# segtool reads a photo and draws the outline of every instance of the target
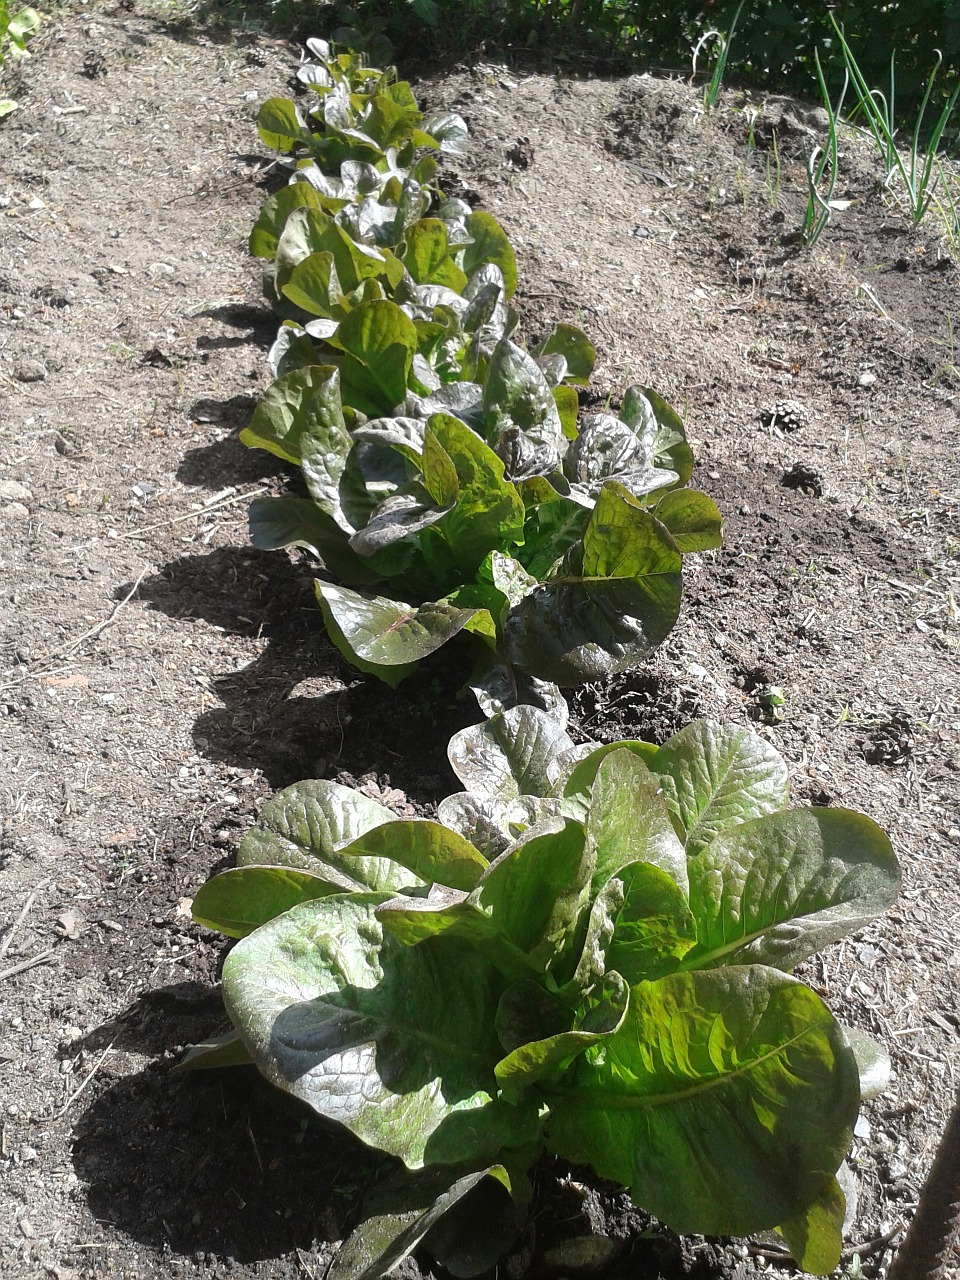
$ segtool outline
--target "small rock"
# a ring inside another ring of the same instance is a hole
[[[614,1259],[623,1247],[618,1241],[602,1235],[591,1235],[566,1239],[544,1254],[544,1264],[552,1270],[564,1270],[598,1272],[604,1270]]]
[[[11,502],[30,503],[33,499],[32,492],[25,486],[12,480],[0,481],[0,501]]]
[[[30,511],[23,504],[16,502],[9,502],[2,508],[3,514],[8,520],[12,520],[23,523],[30,521]]]
[[[20,382],[38,382],[46,379],[48,372],[46,367],[40,360],[24,359],[15,367],[14,375]]]
[[[22,1235],[28,1239],[35,1239],[35,1231],[28,1218],[25,1216],[20,1218],[18,1224]]]
[[[866,371],[861,374],[858,380],[858,386],[866,388],[875,384],[877,380],[877,375],[870,371]]]

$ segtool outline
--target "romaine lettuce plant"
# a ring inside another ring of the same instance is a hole
[[[290,183],[265,201],[250,240],[251,253],[269,261],[265,273],[266,293],[280,314],[313,322],[312,337],[327,337],[317,318],[330,322],[332,310],[346,305],[360,285],[364,297],[389,295],[408,267],[417,282],[426,269],[433,281],[461,292],[467,278],[452,255],[457,250],[468,265],[478,236],[467,231],[460,202],[446,202],[426,228],[419,225],[441,194],[431,185],[436,169],[435,154],[459,154],[468,135],[464,120],[453,112],[422,117],[408,83],[397,81],[395,71],[367,68],[356,53],[335,54],[326,41],[310,40],[307,46],[318,61],[302,64],[298,76],[316,102],[305,111],[291,99],[270,98],[261,106],[257,123],[262,142],[280,153],[281,162],[292,168]],[[404,265],[390,250],[403,249]]]
[[[305,112],[291,99],[272,98],[263,103],[258,114],[258,129],[265,144],[297,163],[316,161],[326,172],[336,171],[345,160],[382,164],[392,155],[401,166],[407,164],[418,152],[441,151],[455,155],[462,151],[467,132],[463,119],[454,113],[437,113],[425,118],[418,108],[409,83],[398,80],[395,68],[379,69],[367,66],[363,55],[350,50],[337,54],[329,42],[314,38],[305,43],[312,57],[301,64],[296,77],[315,99]]]
[[[466,382],[409,390],[416,340],[415,327],[394,304],[384,301],[359,305],[329,340],[336,364],[296,368],[283,375],[264,398],[243,438],[300,465],[310,497],[258,499],[250,508],[251,537],[258,547],[306,546],[317,554],[338,582],[316,582],[328,633],[348,661],[394,685],[421,660],[462,631],[473,635],[482,658],[475,683],[486,709],[510,704],[524,675],[563,686],[599,678],[635,663],[663,641],[679,615],[682,554],[719,545],[721,520],[710,498],[682,487],[693,465],[680,420],[652,391],[630,388],[620,414],[591,414],[567,433],[547,375],[534,358],[504,337],[491,352],[482,384]],[[346,401],[355,424],[360,407],[373,416],[351,427],[343,407]],[[566,367],[563,355],[548,355],[557,373]],[[403,413],[380,417],[400,399]]]
[[[405,1165],[390,1210],[375,1207],[330,1273],[339,1278],[381,1275],[424,1237],[457,1275],[477,1274],[516,1229],[529,1193],[524,1172],[542,1151],[551,1152],[625,1185],[636,1203],[679,1232],[743,1235],[776,1228],[804,1270],[825,1274],[837,1265],[845,1202],[836,1175],[849,1145],[861,1098],[883,1084],[885,1056],[869,1039],[838,1024],[816,993],[790,974],[798,962],[884,911],[897,892],[898,870],[888,839],[870,819],[843,809],[788,809],[785,764],[762,738],[740,726],[695,722],[658,748],[643,742],[575,746],[549,715],[523,705],[455,736],[449,757],[467,790],[442,802],[438,821],[401,820],[363,795],[328,781],[301,782],[271,801],[241,845],[237,867],[210,880],[194,899],[194,919],[241,940],[225,960],[222,992],[237,1035],[197,1056],[198,1066],[250,1058],[274,1084]],[[500,1226],[482,1225],[488,1247],[464,1244],[467,1219],[478,1225],[477,1193],[493,1178],[498,1190],[483,1201]],[[470,1212],[445,1234],[435,1223],[463,1197]]]

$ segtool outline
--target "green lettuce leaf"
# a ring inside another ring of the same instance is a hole
[[[522,500],[515,486],[504,478],[504,465],[494,452],[465,424],[451,415],[438,413],[428,419],[428,428],[455,468],[458,481],[458,494],[452,509],[444,517],[440,527],[463,574],[468,577],[475,574],[480,563],[493,551],[506,551],[522,540],[525,511]]]
[[[349,312],[330,341],[335,349],[330,352],[330,358],[340,367],[343,402],[369,416],[375,418],[392,412],[406,398],[408,377],[418,338],[414,324],[395,303],[385,300],[364,302]]]
[[[634,987],[623,1027],[603,1045],[603,1053],[578,1059],[562,1083],[548,1094],[551,1112],[545,1132],[550,1150],[627,1186],[636,1202],[678,1232],[743,1236],[778,1225],[807,1209],[830,1181],[849,1147],[860,1098],[856,1063],[839,1027],[814,992],[775,970],[754,966],[706,973],[676,974]]]
[[[468,891],[475,886],[487,867],[487,860],[462,836],[440,823],[422,819],[404,820],[398,819],[390,823],[372,828],[340,851],[342,858],[357,856],[389,859],[410,871],[422,882],[434,882],[458,890]]]
[[[288,867],[251,865],[229,869],[210,879],[199,889],[193,901],[192,916],[195,922],[234,938],[244,937],[258,927],[296,905],[343,890],[318,875]]]
[[[540,347],[538,354],[542,356],[556,354],[563,355],[567,367],[566,380],[582,385],[587,385],[596,361],[596,350],[585,334],[578,327],[563,323],[556,325]]]
[[[414,664],[434,651],[461,631],[480,610],[473,608],[458,608],[443,601],[428,602],[418,606],[376,595],[365,595],[318,580],[316,587],[327,628],[334,642],[354,664],[389,681],[391,667],[398,673],[408,674]]]
[[[401,1159],[409,1167],[476,1160],[536,1137],[536,1109],[522,1110],[494,1101],[494,1019],[503,983],[492,968],[478,962],[463,963],[459,950],[440,937],[409,948],[384,935],[374,912],[383,895],[336,895],[298,906],[239,941],[224,962],[223,991],[228,1012],[258,1068],[272,1083],[306,1103],[321,1115],[346,1127],[363,1141]]]
[[[550,767],[557,755],[573,747],[572,740],[550,715],[532,706],[522,705],[495,715],[483,723],[469,727],[455,734],[448,744],[448,758],[454,772],[473,796],[509,801],[522,795],[548,796],[552,787]]]
[[[299,464],[301,460],[301,436],[319,422],[327,421],[332,410],[332,399],[336,395],[339,404],[334,369],[329,365],[311,365],[292,370],[276,380],[267,390],[257,405],[250,423],[240,434],[241,441],[248,446],[266,450],[288,462]]]
[[[679,613],[681,581],[680,554],[667,530],[616,484],[606,484],[584,529],[582,544],[571,551],[550,579],[523,599],[507,618],[504,630],[506,652],[511,661],[536,673],[539,677],[566,686],[603,678],[638,662],[667,636]]]
[[[683,846],[676,834],[660,793],[660,781],[637,754],[627,748],[604,755],[593,783],[586,829],[588,843],[595,855],[594,887],[598,889],[629,863],[644,862],[660,869],[676,883],[684,896],[687,890],[687,864]]]
[[[649,763],[662,782],[664,800],[690,853],[728,827],[784,808],[788,799],[788,777],[785,763],[773,747],[749,728],[733,724],[722,725],[709,720],[695,721],[666,741]]]
[[[472,1219],[480,1216],[479,1228],[486,1238],[481,1249],[477,1250],[478,1241],[473,1241],[477,1269],[459,1267],[453,1274],[464,1276],[479,1274],[494,1264],[516,1235],[517,1226],[516,1213],[499,1203],[500,1215],[482,1211],[486,1205],[475,1195],[487,1180],[497,1184],[509,1206],[510,1179],[503,1165],[493,1165],[466,1174],[452,1181],[452,1171],[443,1167],[429,1168],[414,1174],[407,1171],[381,1182],[365,1200],[362,1222],[342,1245],[325,1275],[325,1280],[377,1280],[388,1273],[421,1244],[432,1228],[459,1205],[465,1205]]]
[[[842,1232],[847,1202],[837,1179],[830,1179],[813,1202],[784,1222],[778,1228],[797,1264],[803,1271],[815,1275],[828,1275],[839,1266],[842,1253]]]
[[[406,945],[414,946],[442,934],[451,939],[460,939],[465,947],[476,947],[509,977],[519,978],[533,972],[543,972],[569,944],[573,928],[583,909],[593,861],[585,848],[583,827],[576,822],[547,818],[523,835],[489,865],[469,895],[435,891],[426,899],[395,898],[377,912],[386,928]]]
[[[262,206],[256,223],[250,237],[249,248],[253,256],[270,260],[275,258],[280,238],[289,215],[297,208],[322,209],[322,197],[308,181],[295,181],[268,198]]]
[[[256,824],[240,843],[237,857],[238,867],[273,866],[299,869],[322,878],[341,892],[359,890],[393,891],[424,883],[385,857],[340,857],[340,851],[361,836],[397,819],[395,814],[359,792],[327,780],[303,781],[282,791],[265,805]]]
[[[805,958],[876,917],[894,901],[899,887],[899,873],[889,840],[876,824],[861,814],[838,808],[814,808],[769,814],[726,830],[688,860],[691,908],[697,920],[698,945],[684,958],[685,969],[757,962],[789,970]]]
[[[503,1096],[513,1102],[519,1101],[533,1085],[554,1083],[574,1060],[591,1048],[613,1037],[623,1024],[628,1008],[630,996],[629,987],[618,973],[609,973],[589,1008],[578,1016],[572,1029],[559,1032],[542,1040],[524,1042],[504,1057],[496,1066],[497,1080]]]

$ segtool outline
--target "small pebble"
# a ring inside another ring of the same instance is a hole
[[[14,375],[19,381],[27,383],[43,381],[47,376],[48,372],[46,367],[40,360],[24,359],[15,368]]]
[[[29,503],[33,500],[32,492],[25,486],[15,481],[9,480],[0,481],[0,501],[10,502]]]

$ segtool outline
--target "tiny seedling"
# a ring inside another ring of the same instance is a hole
[[[946,357],[933,374],[929,383],[930,387],[936,387],[940,381],[946,378],[954,382],[958,377],[958,368],[956,360],[956,345],[952,313],[946,312],[945,321],[948,335],[946,340],[936,340],[936,344],[943,346],[946,352]]]
[[[774,129],[771,139],[771,146],[772,156],[768,156],[766,162],[766,185],[769,203],[774,206],[779,199],[781,187],[781,165],[776,132]]]
[[[12,12],[8,0],[0,0],[0,68],[8,56],[14,59],[21,59],[28,56],[27,42],[40,26],[41,16],[34,8],[26,7]],[[13,99],[5,98],[0,100],[0,119],[17,109],[18,105]]]
[[[39,28],[42,16],[34,9],[26,6],[12,13],[7,0],[0,0],[0,64],[8,55],[16,60],[29,56],[26,45],[28,40]]]
[[[946,175],[938,159],[937,166],[937,187],[933,206],[940,219],[944,235],[954,255],[960,254],[960,203],[954,193],[954,189],[958,184],[957,178]]]

